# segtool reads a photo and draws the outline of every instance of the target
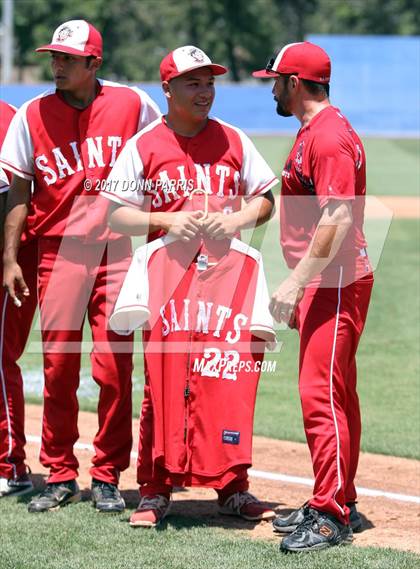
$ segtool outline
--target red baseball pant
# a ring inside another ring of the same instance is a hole
[[[346,503],[355,501],[357,496],[354,481],[359,460],[361,429],[360,407],[356,387],[357,380],[356,351],[366,320],[373,282],[373,275],[368,276],[341,289],[342,270],[337,267],[337,288],[307,288],[297,310],[297,323],[300,336],[300,361],[299,388],[306,436],[312,458],[315,480],[313,496],[309,503],[313,508],[330,513],[344,523],[348,523],[349,512]]]
[[[131,259],[131,243],[125,238],[107,243],[87,244],[79,239],[41,238],[39,248],[39,291],[45,374],[43,427],[40,457],[42,465],[50,469],[49,482],[67,481],[77,477],[79,464],[72,449],[79,436],[77,425],[78,413],[77,391],[79,382],[84,319],[87,315],[92,334],[93,348],[90,354],[92,377],[100,387],[98,409],[98,430],[93,441],[95,452],[90,473],[93,478],[117,485],[120,472],[129,466],[132,443],[132,405],[131,401],[132,349],[132,336],[121,337],[108,329],[108,319],[120,289]]]
[[[0,288],[0,307],[1,311],[0,320],[0,381],[1,385],[0,402],[0,476],[8,479],[15,478],[26,472],[24,447],[26,442],[24,430],[24,394],[21,370],[17,362],[23,353],[29,335],[34,314],[37,304],[37,285],[38,246],[36,240],[32,240],[20,247],[18,255],[18,262],[22,269],[25,281],[30,291],[30,296],[26,298],[21,307],[17,308],[13,303],[3,287]]]

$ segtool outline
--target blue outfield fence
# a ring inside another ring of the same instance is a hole
[[[418,136],[420,131],[420,36],[405,37],[401,36],[340,36],[310,35],[307,39],[323,47],[332,59],[332,100],[338,104],[350,119],[355,128],[367,133],[371,133]]]
[[[332,60],[331,102],[339,107],[358,131],[364,135],[415,137],[420,135],[420,37],[384,36],[340,36],[310,35],[307,39],[322,46],[329,54]],[[227,84],[218,79],[216,100],[212,110],[212,114],[243,129],[251,134],[280,134],[295,133],[299,125],[295,118],[278,117],[275,112],[275,103],[271,93],[272,81],[249,80],[251,81],[239,84]],[[0,91],[0,97],[17,106],[51,88],[51,84],[31,85],[2,85]],[[166,111],[166,104],[159,84],[144,84],[139,85],[158,102],[162,111]],[[267,59],[273,54],[267,54]]]

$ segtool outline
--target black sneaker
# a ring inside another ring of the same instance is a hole
[[[349,520],[353,533],[360,533],[363,529],[363,523],[362,518],[357,510],[355,501],[351,503],[347,503],[346,505],[350,508]]]
[[[353,538],[353,533],[350,527],[342,524],[334,517],[326,513],[309,508],[302,523],[291,534],[284,537],[280,545],[280,550],[284,552],[307,552],[325,549],[333,546],[350,544]]]
[[[27,473],[26,473],[18,477],[10,479],[0,477],[0,497],[13,496],[20,496],[29,492],[33,490],[33,485]]]
[[[81,494],[78,486],[75,480],[56,483],[48,483],[42,493],[32,499],[28,506],[28,512],[33,513],[37,513],[57,510],[61,507],[71,503],[79,502],[81,498]]]
[[[91,495],[92,503],[98,512],[105,513],[119,513],[125,510],[125,503],[116,485],[93,479],[91,489]]]
[[[291,533],[304,521],[305,515],[309,509],[309,508],[306,502],[303,506],[298,509],[294,510],[290,513],[284,516],[280,515],[276,517],[272,523],[273,527],[273,531],[279,533]]]
[[[293,511],[285,516],[277,516],[275,520],[272,523],[274,532],[279,533],[292,533],[304,519],[305,513],[308,509],[307,502],[302,507]],[[356,507],[356,503],[352,503],[346,503],[350,510],[349,519],[353,533],[358,533],[362,531],[363,521]]]

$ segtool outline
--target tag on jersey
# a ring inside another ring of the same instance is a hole
[[[197,258],[197,267],[199,271],[207,270],[208,266],[208,256],[204,254],[200,254]]]
[[[227,430],[223,430],[222,439],[223,443],[228,444],[239,445],[240,441],[240,432],[238,431]]]

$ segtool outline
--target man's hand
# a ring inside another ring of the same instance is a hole
[[[20,307],[24,298],[29,296],[30,292],[24,280],[21,268],[17,262],[13,262],[9,263],[5,263],[3,271],[3,285],[7,292],[10,296],[16,306]]]
[[[192,241],[200,231],[201,225],[199,220],[202,215],[202,212],[183,212],[182,211],[175,213],[167,213],[168,218],[165,229],[166,229],[168,234],[178,238],[185,242]]]
[[[291,277],[289,277],[281,283],[277,290],[273,293],[269,307],[271,313],[274,319],[279,322],[284,322],[291,328],[295,328],[295,314],[296,308],[303,296],[305,290]]]
[[[237,216],[235,213],[229,214],[220,213],[219,211],[214,213],[209,213],[207,217],[201,223],[203,232],[209,237],[213,239],[220,240],[227,238],[233,238],[238,233],[239,227],[237,220]]]

